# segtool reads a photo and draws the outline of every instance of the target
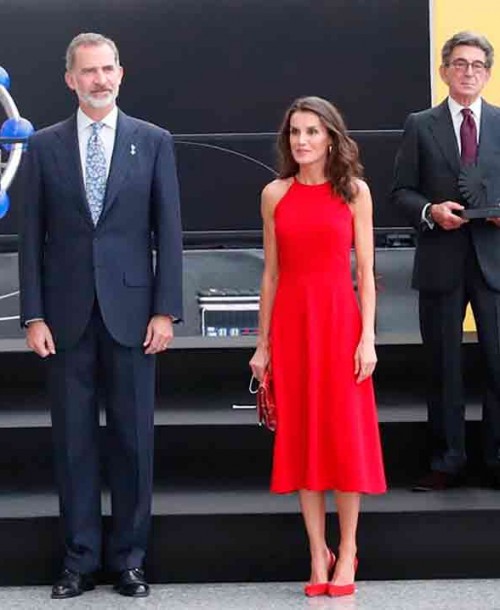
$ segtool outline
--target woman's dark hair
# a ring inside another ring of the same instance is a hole
[[[278,135],[279,177],[284,178],[295,176],[299,170],[299,165],[293,157],[290,146],[290,123],[292,115],[296,112],[311,112],[317,115],[321,122],[328,132],[332,141],[332,147],[325,163],[325,175],[330,182],[334,191],[348,202],[352,202],[357,193],[357,189],[354,178],[361,178],[363,174],[363,168],[359,160],[358,146],[348,135],[344,121],[340,113],[333,104],[322,98],[314,96],[309,96],[296,99],[286,112]]]

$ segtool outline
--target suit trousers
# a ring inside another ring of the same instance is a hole
[[[487,467],[500,468],[500,293],[490,289],[484,279],[472,243],[470,239],[461,281],[453,291],[442,293],[420,291],[419,300],[420,326],[428,367],[428,417],[432,448],[431,466],[432,470],[455,474],[462,469],[466,461],[465,440],[465,407],[462,356],[463,322],[467,305],[470,301],[475,318],[484,374],[483,417],[482,427],[484,463]]]
[[[81,339],[71,348],[57,351],[48,361],[48,383],[50,392],[55,464],[65,544],[64,567],[83,573],[91,572],[101,567],[102,547],[101,486],[101,460],[104,464],[111,495],[112,519],[104,554],[108,568],[114,572],[142,566],[146,549],[151,517],[153,463],[155,356],[144,354],[142,347],[126,347],[117,343],[106,329],[96,300],[89,322]],[[105,406],[107,428],[99,430],[99,404],[102,400]]]

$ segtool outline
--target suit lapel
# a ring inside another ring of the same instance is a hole
[[[59,125],[56,133],[59,140],[59,146],[55,147],[56,161],[59,168],[59,175],[66,180],[68,186],[72,191],[76,191],[76,198],[80,212],[84,215],[85,219],[93,226],[92,220],[86,197],[79,150],[77,130],[76,115],[74,115]]]
[[[497,136],[496,130],[494,128],[495,120],[498,121],[494,108],[483,100],[482,102],[478,154],[478,166],[483,161],[491,157],[492,153],[495,149],[495,139]]]
[[[430,127],[432,133],[438,146],[452,169],[454,173],[458,173],[460,169],[460,159],[458,146],[451,116],[448,106],[447,99],[434,109],[431,116]]]
[[[126,178],[129,172],[135,151],[136,144],[134,140],[134,134],[136,130],[136,123],[129,117],[119,110],[118,116],[117,129],[110,169],[107,184],[105,199],[102,213],[99,222],[103,219],[116,200],[116,197]]]

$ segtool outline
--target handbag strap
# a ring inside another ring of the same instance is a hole
[[[258,393],[259,386],[259,382],[257,378],[252,374],[249,385],[248,389],[249,393],[254,395]]]
[[[254,395],[258,393],[258,391],[260,384],[259,380],[252,374],[250,381],[248,390],[250,394]],[[272,372],[271,371],[271,362],[270,345],[270,341],[268,344],[268,361],[266,365],[266,371]]]

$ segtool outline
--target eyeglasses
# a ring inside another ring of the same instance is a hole
[[[483,72],[487,67],[486,63],[479,60],[477,60],[470,62],[464,59],[456,59],[449,63],[448,65],[452,66],[456,71],[466,73],[469,67],[471,67],[473,73],[476,74]]]

